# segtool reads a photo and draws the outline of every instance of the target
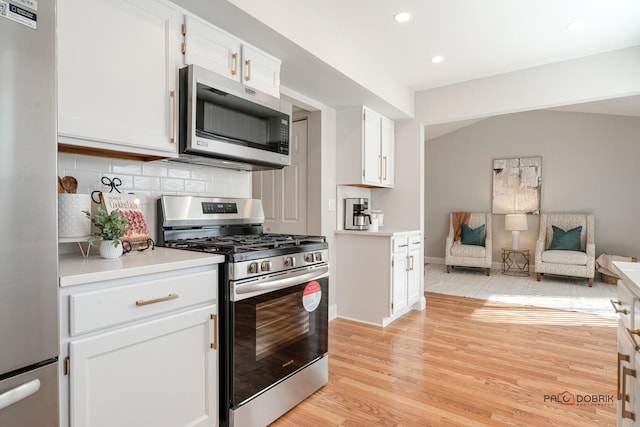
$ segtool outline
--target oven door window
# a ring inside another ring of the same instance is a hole
[[[328,278],[314,281],[233,303],[233,349],[232,366],[233,372],[232,405],[237,405],[272,385],[326,353],[328,349]]]

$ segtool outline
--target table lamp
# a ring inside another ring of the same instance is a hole
[[[505,230],[512,231],[512,250],[519,250],[519,235],[520,231],[528,230],[527,219],[525,214],[507,214],[505,218]]]

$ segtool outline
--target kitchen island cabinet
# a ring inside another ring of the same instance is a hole
[[[422,240],[420,231],[389,231],[379,232],[357,231],[336,231],[336,247],[338,263],[336,269],[338,317],[349,319],[379,326],[386,326],[412,309],[423,309],[425,303],[422,294],[423,284]]]
[[[640,311],[640,263],[613,261],[615,272],[619,275],[620,279],[617,284],[617,299],[611,303],[619,316],[618,327],[618,360],[617,373],[618,427],[636,426],[640,415],[640,376],[638,372],[640,365]]]
[[[182,63],[179,44],[181,37],[182,12],[170,3],[153,0],[57,0],[58,138],[61,150],[94,154],[106,151],[123,153],[150,159],[177,156],[177,71]]]
[[[218,361],[217,300],[218,264],[224,257],[163,248],[128,254],[114,260],[64,255],[60,257],[60,395],[61,425],[80,426],[146,425],[163,426],[216,426],[218,419]]]

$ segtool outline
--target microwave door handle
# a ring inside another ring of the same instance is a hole
[[[262,283],[250,283],[238,285],[234,287],[234,297],[233,301],[237,301],[258,295],[282,289],[313,280],[319,279],[328,275],[329,269],[328,265],[309,272],[287,274],[284,278],[266,281]]]

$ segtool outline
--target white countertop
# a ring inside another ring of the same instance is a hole
[[[153,250],[135,251],[127,253],[116,259],[105,259],[96,254],[85,258],[78,254],[65,254],[59,256],[59,285],[62,287],[96,282],[175,270],[180,269],[222,263],[225,258],[221,255],[215,255],[183,250],[157,247]]]
[[[640,294],[640,263],[628,262],[617,261],[613,261],[612,263],[616,271],[623,280],[628,284],[635,284],[636,288],[633,292]]]
[[[372,236],[389,237],[398,235],[402,234],[417,233],[421,230],[410,230],[394,229],[380,228],[378,232],[355,230],[338,230],[334,231],[334,234],[339,235],[351,235]]]

